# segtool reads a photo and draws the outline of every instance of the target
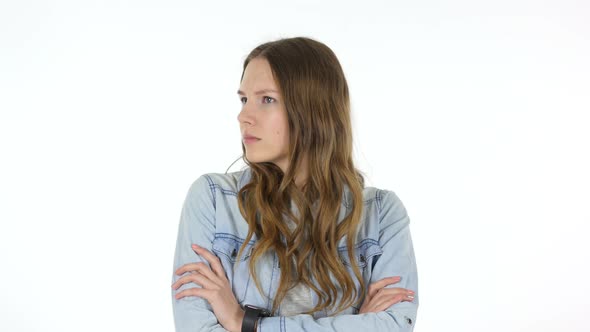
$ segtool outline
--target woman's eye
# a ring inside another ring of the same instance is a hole
[[[268,96],[264,96],[262,99],[263,103],[272,103],[276,101],[274,98]],[[240,100],[241,103],[244,104],[247,102],[247,98],[245,97],[241,97]]]

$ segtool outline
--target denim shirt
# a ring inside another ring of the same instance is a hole
[[[401,276],[401,281],[385,287],[402,287],[415,292],[413,301],[401,301],[380,312],[358,314],[359,307],[352,306],[334,316],[326,310],[312,315],[300,314],[287,316],[281,315],[280,305],[274,316],[258,320],[258,331],[268,332],[281,331],[391,331],[412,331],[415,324],[419,299],[417,268],[409,225],[410,220],[404,205],[393,191],[366,186],[363,190],[364,206],[353,256],[359,267],[366,286],[386,277]],[[201,175],[190,186],[182,208],[172,270],[172,284],[180,278],[173,272],[184,264],[207,261],[194,252],[190,245],[194,243],[214,253],[220,260],[239,305],[250,304],[270,310],[279,285],[280,268],[276,254],[268,252],[258,260],[256,272],[264,292],[260,293],[250,275],[248,264],[252,247],[256,241],[256,234],[248,244],[238,262],[237,254],[247,235],[248,225],[240,213],[237,201],[237,192],[250,180],[251,170],[248,166],[245,170],[229,173],[209,173]],[[176,290],[171,290],[173,312],[176,331],[226,331],[219,323],[210,305],[205,299],[195,296],[187,296],[177,300],[174,295],[182,290],[200,286],[190,281]],[[356,279],[347,252],[345,238],[339,242],[339,257],[345,265],[360,291],[360,285]],[[343,219],[350,211],[352,203],[351,194],[345,185],[344,195],[339,220]],[[318,303],[317,293],[311,292],[314,305]]]

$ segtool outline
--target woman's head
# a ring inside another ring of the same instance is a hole
[[[267,251],[275,251],[280,265],[280,282],[273,304],[273,312],[285,296],[288,289],[297,282],[303,282],[319,295],[315,311],[338,306],[338,312],[361,300],[365,289],[358,266],[354,265],[353,271],[360,285],[360,294],[356,289],[355,282],[339,257],[338,244],[344,237],[350,260],[354,262],[353,249],[362,212],[364,178],[354,166],[352,158],[352,130],[348,86],[340,63],[331,49],[322,43],[309,38],[297,37],[268,42],[255,47],[245,60],[238,93],[243,106],[238,118],[242,135],[258,136],[258,141],[242,143],[244,161],[251,167],[252,175],[249,183],[242,187],[238,195],[238,207],[250,227],[240,254],[255,233],[258,239],[252,251],[249,266],[256,285],[263,295],[255,270],[257,259]],[[339,218],[341,208],[347,208],[344,219]],[[293,202],[297,210],[291,211]]]
[[[331,49],[321,42],[302,37],[277,40],[262,44],[252,50],[245,60],[238,93],[242,104],[242,109],[238,117],[242,136],[246,134],[261,138],[261,140],[243,144],[243,151],[247,163],[269,162],[279,167],[289,181],[298,174],[289,174],[288,169],[298,170],[301,175],[306,175],[310,166],[321,172],[325,172],[334,158],[338,158],[337,162],[344,163],[351,158],[352,142],[348,86],[343,71],[337,58]],[[273,90],[277,92],[267,91],[261,94],[255,93],[263,90]]]
[[[286,170],[288,157],[289,136],[287,112],[279,87],[275,80],[270,66],[265,58],[259,57],[250,60],[244,70],[238,94],[243,105],[238,117],[247,161],[255,163],[269,162],[278,166],[284,171]],[[248,136],[255,136],[258,140],[244,140]]]

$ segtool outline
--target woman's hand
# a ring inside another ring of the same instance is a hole
[[[240,331],[244,313],[237,301],[219,259],[205,248],[193,245],[193,250],[199,255],[207,260],[211,268],[210,268],[203,262],[186,264],[176,270],[176,275],[181,275],[186,272],[192,272],[178,279],[172,286],[173,289],[177,289],[186,283],[193,282],[201,286],[203,288],[190,288],[182,291],[175,295],[176,300],[186,296],[197,296],[206,299],[210,304],[219,323],[226,329],[230,331]]]
[[[368,293],[358,313],[379,312],[384,310],[394,304],[403,301],[412,301],[414,297],[414,292],[403,288],[385,288],[385,286],[399,282],[400,278],[398,277],[388,277],[375,282],[371,284],[368,289]]]

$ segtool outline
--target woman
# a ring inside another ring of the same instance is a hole
[[[238,92],[242,107],[238,119],[243,139],[243,158],[248,167],[244,170],[227,174],[207,173],[195,180],[188,191],[181,215],[175,254],[172,290],[176,331],[412,331],[417,313],[417,271],[406,209],[393,191],[364,186],[364,178],[354,166],[352,156],[352,132],[348,87],[341,66],[329,47],[312,39],[299,37],[278,40],[259,45],[246,58]]]

